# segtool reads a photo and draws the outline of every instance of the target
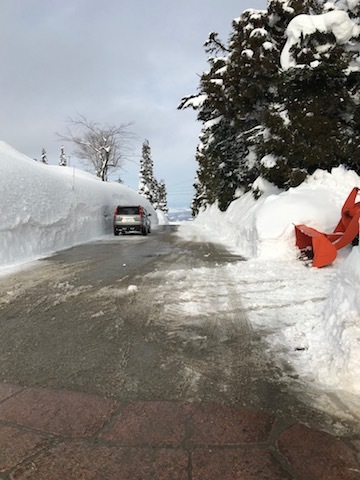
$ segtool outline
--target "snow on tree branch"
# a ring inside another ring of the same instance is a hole
[[[283,71],[297,66],[296,61],[291,53],[291,49],[295,46],[299,45],[301,41],[305,36],[313,34],[317,32],[328,33],[332,33],[336,39],[337,43],[342,44],[346,44],[350,39],[360,35],[360,26],[354,23],[346,12],[341,10],[333,10],[320,15],[307,15],[303,14],[295,17],[291,20],[286,30],[287,40],[281,54],[280,61]]]

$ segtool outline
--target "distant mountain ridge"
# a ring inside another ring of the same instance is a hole
[[[168,213],[168,217],[170,222],[182,222],[191,221],[193,220],[192,213],[190,208],[184,208],[186,207],[182,208],[170,208]]]

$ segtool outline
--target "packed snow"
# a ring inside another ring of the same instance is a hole
[[[232,203],[226,212],[222,212],[214,205],[201,212],[193,222],[188,221],[188,210],[173,212],[179,226],[177,233],[186,239],[222,243],[235,253],[243,256],[247,260],[215,267],[235,279],[231,289],[236,289],[240,303],[244,305],[254,329],[265,334],[272,354],[289,363],[303,379],[329,389],[339,389],[360,396],[360,301],[358,295],[360,280],[360,247],[347,247],[340,251],[333,264],[321,269],[310,268],[298,260],[298,251],[294,244],[294,224],[302,223],[325,232],[331,232],[340,219],[341,206],[354,186],[360,187],[360,176],[339,167],[330,172],[317,171],[303,184],[286,192],[280,190],[258,178],[252,189],[262,196],[256,201],[252,192],[246,193]],[[115,205],[125,203],[143,204],[152,214],[152,223],[166,224],[169,220],[167,216],[156,213],[146,200],[130,189],[117,183],[105,183],[93,176],[77,169],[41,164],[19,153],[0,141],[0,197],[2,208],[2,223],[0,231],[0,273],[8,273],[9,269],[48,255],[56,251],[112,234],[112,217]],[[189,277],[212,274],[202,267],[189,273]],[[136,286],[130,286],[131,293],[136,293]],[[195,304],[192,300],[187,307]]]

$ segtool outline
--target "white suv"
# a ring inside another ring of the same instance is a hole
[[[146,235],[151,232],[151,223],[149,217],[152,215],[148,213],[144,207],[139,205],[137,206],[117,206],[114,213],[114,222],[113,227],[114,231],[114,235],[119,235],[120,231],[123,235],[127,232],[137,231],[141,233],[142,235]]]

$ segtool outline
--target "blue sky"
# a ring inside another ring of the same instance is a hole
[[[166,180],[169,206],[178,207],[190,205],[193,193],[192,186],[196,173],[195,151],[201,126],[196,120],[195,112],[190,110],[180,111],[175,109],[183,96],[196,92],[201,74],[207,67],[203,44],[211,31],[216,31],[226,41],[231,31],[231,21],[247,8],[266,8],[266,0],[227,0],[223,3],[215,0],[183,0],[179,1],[159,0],[67,0],[52,2],[44,0],[2,0],[0,21],[1,69],[0,81],[1,103],[0,115],[1,139],[32,158],[40,158],[42,147],[46,148],[49,163],[58,164],[61,144],[55,132],[64,133],[67,126],[67,118],[81,114],[94,122],[118,125],[132,121],[131,131],[135,134],[131,159],[120,173],[124,183],[134,189],[138,188],[138,166],[143,139],[149,139],[156,178]],[[71,164],[79,164],[71,154],[71,144],[64,144]]]

